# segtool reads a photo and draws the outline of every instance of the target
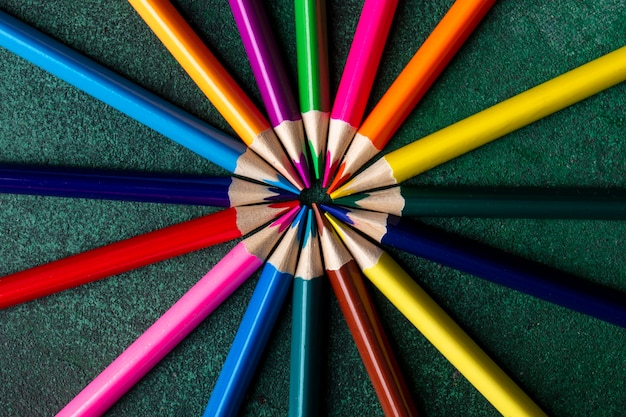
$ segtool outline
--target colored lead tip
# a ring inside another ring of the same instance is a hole
[[[348,224],[354,224],[348,215],[349,215],[350,211],[346,208],[330,205],[320,204],[321,208],[326,212],[330,213],[334,217]]]
[[[331,194],[339,187],[350,177],[351,173],[344,173],[346,164],[342,162],[338,169],[336,174],[332,182],[326,192],[327,194]]]
[[[309,169],[306,156],[303,152],[300,155],[299,161],[293,160],[294,165],[301,178],[305,188],[310,188],[311,184]]]

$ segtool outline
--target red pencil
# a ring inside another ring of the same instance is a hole
[[[354,340],[367,372],[371,380],[385,416],[406,417],[417,416],[418,413],[400,369],[368,292],[358,266],[348,250],[343,244],[326,218],[320,215],[317,207],[313,205],[317,221],[327,275]]]
[[[0,278],[0,309],[12,306],[110,276],[240,237],[256,229],[281,214],[298,205],[297,201],[267,205],[230,208],[225,210],[107,245]]]

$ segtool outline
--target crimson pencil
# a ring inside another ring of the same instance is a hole
[[[58,413],[56,417],[96,417],[103,414],[207,317],[247,279],[260,267],[290,224],[299,209],[295,207],[267,227],[249,236],[239,243],[151,326],[125,350]]]
[[[298,205],[297,201],[267,205],[232,208],[107,245],[0,278],[0,308],[5,308],[117,274],[233,239],[238,238],[268,222],[278,215]]]

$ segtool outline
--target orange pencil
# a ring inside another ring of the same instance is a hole
[[[168,0],[129,0],[129,2],[164,45],[189,75],[244,142],[253,150],[273,166],[299,189],[303,189],[304,185],[292,166],[268,121],[188,24]]]
[[[497,0],[457,0],[428,37],[371,112],[358,130],[345,154],[334,179],[328,190],[328,194],[333,191],[375,155],[381,151],[453,57]]]

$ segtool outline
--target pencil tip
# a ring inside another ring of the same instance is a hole
[[[330,205],[321,204],[322,209],[342,221],[349,224],[353,224],[352,220],[349,216],[350,210],[346,209],[346,208]]]
[[[325,162],[325,167],[323,180],[322,185],[323,187],[327,187],[337,167],[338,161],[333,162],[331,154],[329,150],[326,155]]]
[[[310,188],[311,185],[309,169],[306,157],[303,152],[300,156],[299,161],[293,160],[294,165],[301,178],[305,188]]]
[[[328,194],[330,194],[339,187],[348,179],[351,174],[349,173],[345,173],[344,174],[346,165],[343,161],[338,169],[332,182],[328,188],[327,193]]]

